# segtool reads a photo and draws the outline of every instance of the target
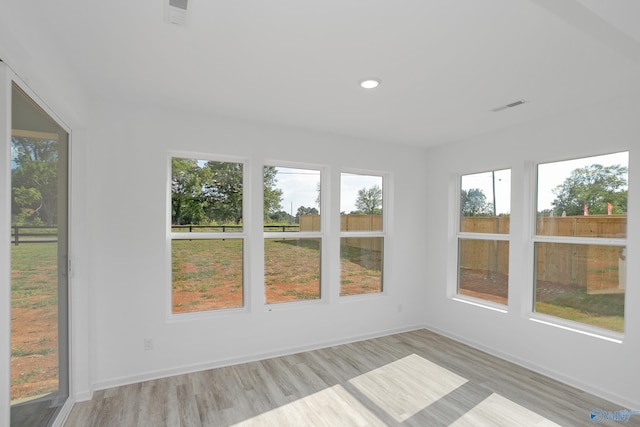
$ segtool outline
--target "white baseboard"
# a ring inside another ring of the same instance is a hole
[[[65,403],[60,410],[60,411],[51,425],[51,427],[63,427],[76,401],[70,396]]]
[[[436,333],[452,339],[489,354],[551,378],[617,404],[620,405],[620,409],[625,408],[635,411],[637,403],[632,402],[623,396],[618,395],[609,391],[600,389],[577,379],[555,371],[531,361],[495,349],[487,346],[479,342],[462,337],[448,331],[429,325],[423,325],[424,328]]]
[[[146,372],[130,376],[119,377],[97,382],[94,384],[93,391],[97,391],[130,384],[173,376],[240,364],[273,358],[303,352],[309,351],[381,337],[420,329],[424,329],[425,325],[420,324],[400,328],[383,330],[375,332],[332,340],[301,346],[295,346],[267,352],[256,353],[228,359],[215,360],[206,362],[180,366],[172,368]],[[92,393],[88,393],[85,397],[89,400]],[[76,395],[76,401],[82,401]]]
[[[93,396],[93,391],[91,390],[75,393],[73,397],[75,402],[79,402],[91,400]]]

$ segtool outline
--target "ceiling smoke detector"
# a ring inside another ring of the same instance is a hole
[[[187,24],[188,16],[188,10],[189,0],[165,0],[165,22],[171,24],[175,25],[184,26]]]
[[[521,105],[527,102],[526,100],[519,100],[512,103],[492,109],[491,111],[496,112],[497,112],[511,108]]]

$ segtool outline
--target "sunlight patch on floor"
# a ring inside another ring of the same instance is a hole
[[[260,426],[301,426],[310,425],[333,426],[343,425],[358,426],[385,426],[385,424],[372,413],[353,396],[339,384],[297,400],[234,425],[239,427]]]
[[[444,368],[417,355],[413,354],[354,378],[349,381],[360,392],[397,421],[401,422],[421,411],[467,382],[466,379]]]
[[[475,427],[484,425],[499,426],[518,426],[559,427],[559,425],[532,411],[517,404],[506,398],[495,393],[488,397],[466,413],[450,426],[459,427]]]

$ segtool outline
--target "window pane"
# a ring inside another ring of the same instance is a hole
[[[586,245],[558,243],[545,243],[537,242],[536,247],[536,274],[535,311],[615,331],[622,332],[624,324],[624,300],[626,280],[626,248],[617,246]]]
[[[171,186],[172,232],[210,232],[214,231],[233,232],[242,231],[243,167],[242,163],[236,163],[180,158],[172,158],[172,179]]]
[[[509,247],[509,241],[464,239],[459,239],[459,259],[458,290],[459,294],[483,299],[497,303],[506,305],[508,301]]]
[[[279,232],[320,231],[320,170],[299,169],[269,166],[264,166],[264,231]]]
[[[207,239],[205,240],[172,240],[172,269],[173,273],[172,300],[173,313],[193,312],[218,309],[243,307],[243,239]]]
[[[341,214],[341,231],[382,231],[382,220],[383,196],[382,192],[383,184],[381,176],[361,175],[355,174],[341,173],[341,202],[340,206]]]
[[[383,242],[383,237],[362,237],[352,238],[341,238],[341,285],[340,296],[369,293],[382,292]]]
[[[510,194],[510,169],[509,169],[461,176],[460,210],[460,232],[467,232],[509,234]]]
[[[601,237],[626,238],[627,219],[628,169],[628,152],[600,156],[538,165],[537,217],[537,235],[587,237]]]
[[[287,238],[285,239],[265,239],[265,291],[267,304],[314,299],[320,298],[320,256],[321,239],[307,239]]]

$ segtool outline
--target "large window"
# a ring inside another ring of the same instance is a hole
[[[384,243],[383,210],[383,176],[346,173],[341,173],[341,229],[340,249],[341,269],[341,285],[340,292],[341,296],[383,292],[383,253]]]
[[[314,169],[307,169],[272,166],[263,166],[264,185],[263,190],[264,202],[265,302],[270,304],[294,301],[319,299],[321,288],[320,280],[321,264],[322,231],[320,211],[321,197],[321,171]]]
[[[534,244],[535,261],[534,265],[535,283],[534,311],[556,317],[618,332],[624,332],[624,310],[626,267],[628,152],[624,152],[552,163],[539,164],[537,170],[537,217]]]
[[[243,229],[243,191],[244,183],[243,164],[238,162],[218,161],[176,157],[171,159],[171,231],[172,285],[171,300],[172,313],[183,313],[242,307],[244,299],[243,273],[244,243],[245,235]]]
[[[494,303],[506,305],[508,301],[509,247],[511,172],[507,169],[461,176],[460,184],[458,248],[458,294],[477,298]]]

